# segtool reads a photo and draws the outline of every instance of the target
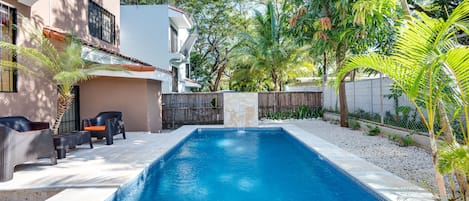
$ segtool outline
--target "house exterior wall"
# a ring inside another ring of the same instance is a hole
[[[51,26],[61,29],[66,32],[72,33],[80,38],[108,49],[118,50],[119,40],[119,29],[120,20],[119,12],[121,3],[117,0],[94,1],[115,15],[116,33],[116,43],[113,45],[93,37],[89,34],[88,25],[88,0],[38,0],[30,7],[20,3],[15,0],[4,0],[3,3],[17,9],[18,17],[18,26],[22,27],[25,23],[20,19],[19,14],[31,19],[33,25],[40,29],[44,26]],[[57,89],[54,83],[45,79],[38,78],[26,72],[19,71],[17,78],[17,92],[0,92],[0,116],[9,116],[18,115],[25,116],[34,121],[45,121],[53,123],[56,113]],[[17,34],[17,45],[30,47],[32,46],[26,34],[20,30]],[[18,56],[18,62],[28,67],[34,68],[22,57]]]
[[[122,53],[131,56],[136,57],[156,67],[171,71],[173,67],[177,68],[178,78],[178,92],[184,92],[188,90],[185,85],[184,79],[186,74],[185,62],[178,64],[170,64],[171,52],[171,26],[177,29],[178,35],[177,41],[178,47],[178,51],[183,45],[189,35],[188,29],[177,26],[172,20],[169,13],[173,11],[166,5],[123,5],[121,8],[121,16],[123,16],[121,20],[121,42],[120,49]],[[173,79],[171,74],[162,73],[157,71],[155,74],[155,78],[162,81],[162,89],[163,93],[167,93],[172,92]],[[179,15],[182,13],[175,12]]]
[[[139,6],[128,5],[124,6],[121,6],[121,16],[124,16],[121,20],[121,53],[137,58],[154,66],[168,70],[171,70],[169,60],[169,25],[168,10],[167,6],[155,5]]]
[[[56,114],[57,90],[55,85],[51,82],[44,79],[41,79],[23,71],[18,71],[17,78],[17,92],[0,92],[0,116],[24,116],[33,121],[43,121],[52,123]],[[1,2],[17,9],[17,13],[29,17],[31,12],[31,8],[15,1],[8,0]],[[16,42],[20,46],[27,46],[31,47],[31,44],[22,32],[18,30]],[[25,59],[18,55],[17,61],[24,65],[29,66]],[[22,21],[18,18],[18,25],[22,26]]]
[[[107,42],[91,36],[88,26],[88,12],[89,0],[39,0],[31,6],[31,11],[30,16],[34,19],[37,24],[54,27],[58,28],[79,38],[101,47],[115,51],[119,50],[119,45],[120,5],[120,1],[116,0],[105,0],[107,1],[97,0],[93,1],[114,15],[115,19],[115,26],[116,33],[115,44],[111,44]]]
[[[106,111],[122,111],[124,120],[127,131],[146,131],[157,132],[161,130],[161,105],[161,93],[160,82],[150,80],[126,78],[104,77],[99,77],[80,84],[80,119],[95,117],[99,112]]]
[[[121,7],[120,12],[122,17],[120,26],[121,28],[121,40],[120,51],[124,54],[137,58],[156,67],[171,71],[172,69],[169,62],[170,52],[170,22],[168,16],[168,7],[165,5],[148,5],[142,6],[126,5]],[[162,81],[162,89],[165,93],[171,91],[172,85],[172,75],[155,71],[155,78]]]

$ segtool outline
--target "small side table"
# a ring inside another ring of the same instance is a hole
[[[89,143],[92,150],[93,146],[90,133],[89,131],[75,131],[73,132],[68,133],[64,133],[57,135],[53,136],[54,144],[55,148],[57,152],[57,158],[60,159],[66,158],[66,152],[68,149],[72,149],[76,147],[76,145],[80,145],[84,143]]]
[[[79,145],[86,143],[89,143],[90,147],[90,149],[93,149],[93,146],[91,138],[91,133],[88,131],[73,131],[72,134],[75,134],[76,138],[76,144]]]

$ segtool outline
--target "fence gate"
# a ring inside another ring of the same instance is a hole
[[[74,94],[74,98],[70,107],[65,113],[61,121],[61,123],[59,129],[59,133],[69,132],[74,131],[80,130],[79,101],[79,88],[78,86],[74,86],[72,93]]]
[[[164,129],[181,127],[182,125],[201,124],[199,125],[208,124],[223,124],[223,93],[175,93],[173,94],[163,94],[162,99],[162,121]]]

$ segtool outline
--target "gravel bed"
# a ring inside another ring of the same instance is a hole
[[[378,136],[367,136],[361,131],[356,131],[336,125],[320,120],[308,119],[310,120],[284,120],[280,121],[268,120],[263,120],[261,124],[284,123],[293,124],[333,144],[374,164],[433,193],[437,192],[435,182],[433,170],[432,158],[430,153],[423,149],[415,146],[401,147],[384,137]]]

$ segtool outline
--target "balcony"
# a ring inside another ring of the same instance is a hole
[[[178,66],[181,64],[186,63],[187,61],[186,57],[182,54],[178,52],[172,52],[174,53],[170,53],[169,60],[170,64]]]

